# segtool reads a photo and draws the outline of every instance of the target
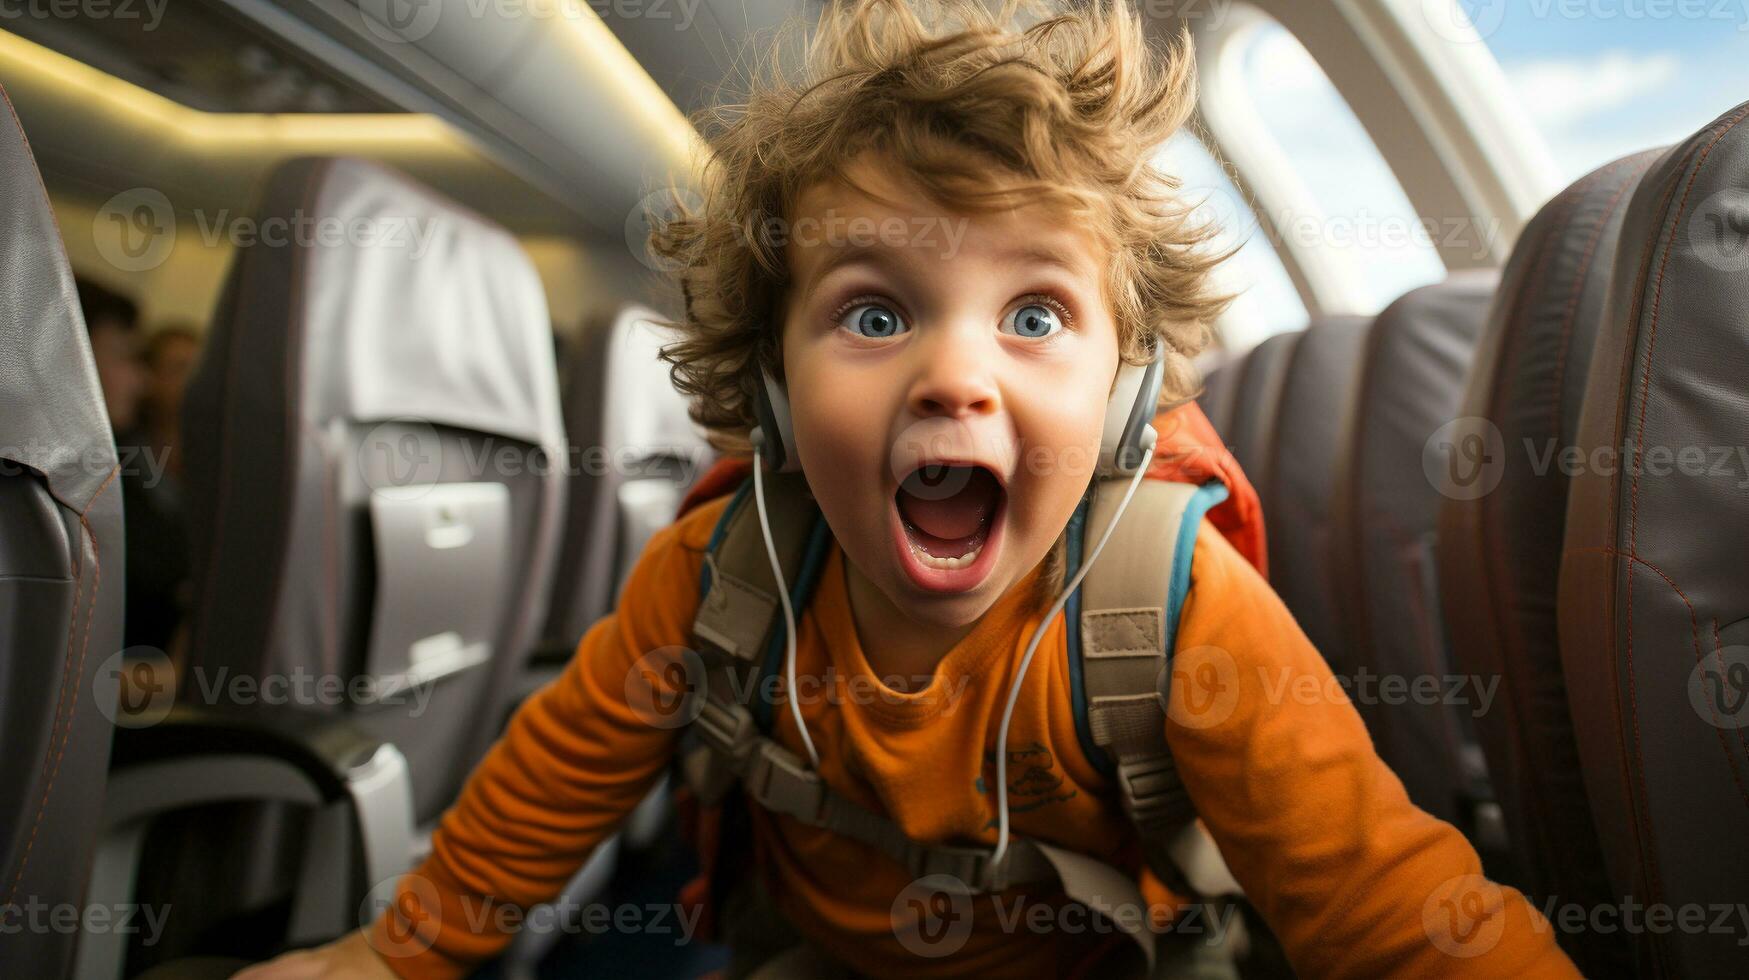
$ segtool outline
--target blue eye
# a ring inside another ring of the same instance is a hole
[[[1018,307],[1002,324],[1003,331],[1013,333],[1018,336],[1033,339],[1045,338],[1059,331],[1063,326],[1060,314],[1049,306],[1035,303]]]
[[[880,304],[859,304],[846,311],[839,321],[841,327],[859,336],[877,339],[892,337],[906,332],[909,328],[895,312]]]

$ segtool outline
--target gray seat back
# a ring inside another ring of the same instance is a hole
[[[346,696],[311,698],[309,710],[351,712],[366,730],[401,747],[412,773],[417,819],[434,821],[497,734],[497,704],[523,663],[545,610],[561,509],[563,434],[544,291],[529,260],[509,233],[391,172],[355,159],[291,161],[272,175],[258,214],[261,242],[238,251],[203,359],[186,394],[184,449],[195,561],[195,607],[182,698],[230,700],[237,679],[330,678]],[[274,245],[264,229],[294,228]]]
[[[1749,443],[1749,119],[1746,104],[1662,155],[1635,189],[1624,219],[1607,305],[1587,378],[1575,446],[1591,460],[1571,481],[1557,610],[1561,653],[1582,768],[1608,871],[1618,895],[1673,908],[1739,908],[1749,876],[1749,546],[1749,473],[1742,458]],[[1740,929],[1645,930],[1632,938],[1643,975],[1740,976],[1745,962]]]
[[[1304,331],[1295,331],[1271,336],[1252,349],[1241,362],[1232,365],[1226,370],[1238,372],[1232,382],[1237,385],[1230,422],[1230,430],[1222,432],[1235,457],[1254,487],[1261,487],[1269,481],[1270,448],[1273,440],[1281,392],[1294,349]]]
[[[26,141],[4,92],[0,90],[0,732],[7,761],[0,769],[0,962],[10,976],[59,977],[70,969],[77,931],[43,927],[42,909],[80,909],[99,827],[110,746],[111,720],[116,697],[122,656],[123,520],[116,453],[62,239]]]
[[[1349,640],[1344,632],[1338,596],[1330,570],[1335,541],[1335,493],[1339,476],[1338,455],[1353,424],[1358,382],[1371,317],[1332,316],[1315,319],[1298,339],[1287,361],[1268,453],[1267,483],[1257,486],[1269,531],[1269,580],[1311,640],[1338,674],[1351,675],[1356,668]]]
[[[1210,357],[1203,377],[1204,387],[1196,400],[1213,427],[1223,438],[1223,442],[1231,442],[1227,438],[1232,423],[1238,391],[1237,381],[1246,355],[1223,353]]]
[[[591,625],[613,608],[619,587],[652,533],[673,521],[683,494],[710,459],[710,447],[688,417],[688,400],[672,385],[668,363],[659,358],[660,347],[676,339],[653,310],[627,305],[603,323],[590,325],[566,361],[563,398],[566,428],[570,438],[568,512],[545,634],[548,643],[572,649]]]
[[[1443,685],[1433,703],[1412,692],[1451,674],[1435,570],[1435,525],[1440,495],[1424,470],[1424,451],[1438,429],[1458,414],[1469,369],[1498,277],[1492,272],[1458,273],[1441,283],[1413,290],[1380,312],[1369,334],[1349,436],[1339,457],[1337,536],[1334,566],[1356,662],[1368,674],[1354,678],[1358,706],[1381,756],[1401,778],[1416,805],[1467,830],[1480,768],[1480,753],[1466,753],[1469,707],[1446,702]]]
[[[1628,198],[1658,152],[1625,157],[1586,176],[1544,206],[1517,242],[1488,319],[1461,413],[1463,424],[1446,441],[1448,474],[1439,522],[1440,578],[1455,665],[1463,672],[1502,680],[1494,708],[1474,721],[1503,814],[1512,858],[1511,881],[1539,902],[1554,898],[1593,907],[1609,902],[1610,888],[1580,769],[1556,630],[1556,597],[1570,476],[1557,458],[1576,438],[1582,399]],[[1561,942],[1591,976],[1631,973],[1620,932],[1561,932]]]

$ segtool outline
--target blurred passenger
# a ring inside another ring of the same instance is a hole
[[[141,415],[141,431],[149,445],[161,451],[164,455],[167,476],[179,480],[181,472],[181,461],[177,453],[184,388],[200,354],[201,340],[199,333],[186,324],[177,323],[160,328],[149,335],[144,348],[146,383]]]
[[[126,559],[124,648],[149,647],[174,657],[175,636],[187,606],[191,561],[179,490],[171,465],[183,385],[199,345],[198,335],[180,326],[161,332],[143,346],[135,301],[83,279],[77,284],[98,374],[117,447],[124,512]]]
[[[79,279],[76,284],[90,339],[95,364],[113,432],[118,433],[135,426],[146,380],[140,361],[140,336],[137,306],[131,299],[88,280]]]

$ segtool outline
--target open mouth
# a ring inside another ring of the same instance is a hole
[[[959,591],[976,585],[988,563],[979,561],[990,552],[1007,494],[995,473],[981,465],[928,464],[914,470],[902,480],[895,494],[895,506],[909,573],[921,585],[935,590]]]

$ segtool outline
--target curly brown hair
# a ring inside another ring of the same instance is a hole
[[[1195,62],[1184,34],[1158,49],[1148,43],[1141,20],[1120,0],[1103,0],[1054,11],[1041,0],[1005,0],[994,11],[976,0],[835,0],[826,6],[796,68],[783,64],[784,42],[774,44],[743,105],[721,105],[697,118],[710,150],[698,195],[674,191],[668,216],[651,215],[651,249],[672,271],[685,302],[679,340],[663,350],[677,387],[692,398],[691,414],[724,452],[745,452],[762,368],[781,378],[780,325],[789,272],[772,220],[788,216],[801,190],[824,179],[845,180],[848,165],[866,151],[881,154],[937,203],[959,213],[986,213],[1042,200],[1063,206],[1095,232],[1110,254],[1107,294],[1126,361],[1143,362],[1158,342],[1167,369],[1162,401],[1175,404],[1194,394],[1196,382],[1190,359],[1209,342],[1209,325],[1229,299],[1212,291],[1210,270],[1225,257],[1206,247],[1215,232],[1176,196],[1180,184],[1152,163],[1162,144],[1190,118],[1195,102]]]

